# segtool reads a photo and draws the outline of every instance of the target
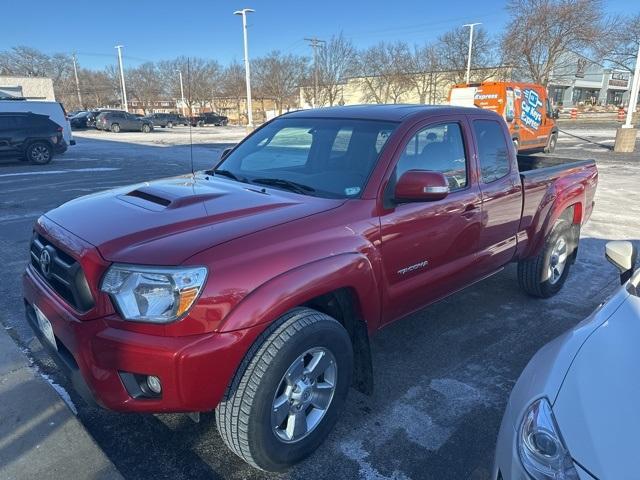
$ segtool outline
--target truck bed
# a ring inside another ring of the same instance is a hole
[[[520,230],[527,230],[530,241],[545,230],[538,230],[543,228],[545,221],[558,197],[569,201],[574,200],[584,206],[582,222],[586,221],[591,214],[597,179],[597,168],[594,160],[576,160],[568,158],[544,156],[534,156],[518,155],[517,159],[523,190],[523,200]]]

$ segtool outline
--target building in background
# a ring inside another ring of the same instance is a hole
[[[609,106],[614,107],[625,106],[629,103],[630,90],[632,83],[632,75],[629,71],[607,68],[582,56],[575,54],[570,54],[565,57],[559,66],[554,69],[550,77],[548,88],[550,97],[554,104],[566,107],[581,106]]]
[[[24,77],[0,76],[0,97],[23,97],[29,100],[36,100],[55,101],[55,97],[52,79],[43,77]]]

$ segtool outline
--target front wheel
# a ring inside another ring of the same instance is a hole
[[[571,225],[567,220],[562,219],[557,222],[539,254],[535,257],[518,262],[518,279],[520,287],[528,294],[536,297],[547,298],[557,294],[563,286],[568,275],[573,259],[573,247],[575,243]]]
[[[53,151],[52,147],[48,143],[42,142],[34,142],[27,148],[26,152],[26,159],[35,164],[42,165],[49,163],[53,157]]]
[[[120,128],[119,124],[115,123],[111,125],[110,130],[114,133],[118,133],[120,132]]]
[[[251,465],[266,471],[280,471],[301,460],[314,452],[327,436],[336,422],[344,404],[351,382],[353,363],[352,345],[348,334],[341,324],[327,315],[308,308],[297,308],[284,315],[264,332],[245,357],[216,412],[217,426],[223,440],[232,451]]]
[[[554,153],[556,147],[557,141],[557,133],[554,133],[550,135],[548,142],[544,150],[544,153]]]
[[[146,124],[143,124],[142,127],[142,132],[144,133],[148,133],[152,130],[151,129],[150,125]]]

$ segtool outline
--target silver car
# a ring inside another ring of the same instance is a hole
[[[620,269],[622,285],[611,298],[580,324],[545,346],[532,358],[513,389],[502,421],[498,439],[492,479],[517,480],[640,479],[640,462],[637,437],[640,430],[640,303],[640,271],[633,273],[638,251],[631,242],[609,242],[606,246],[606,258]]]

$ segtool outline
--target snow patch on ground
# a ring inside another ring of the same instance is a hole
[[[46,380],[58,394],[67,405],[74,415],[78,415],[77,409],[75,405],[71,399],[68,393],[63,387],[58,384],[48,375],[36,369],[40,376]]]

